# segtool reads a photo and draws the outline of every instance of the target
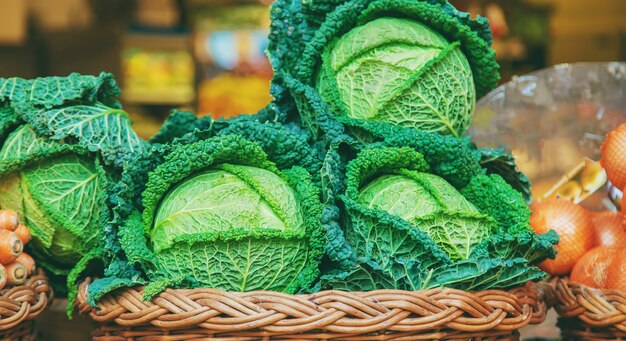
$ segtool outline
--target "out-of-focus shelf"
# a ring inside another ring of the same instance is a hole
[[[153,90],[147,91],[136,89],[128,88],[124,91],[122,99],[125,103],[139,105],[188,105],[192,103],[195,98],[195,93],[192,91],[181,89]]]

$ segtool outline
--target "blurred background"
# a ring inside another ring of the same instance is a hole
[[[272,70],[265,56],[271,0],[0,0],[0,77],[34,77],[55,75],[62,76],[70,73],[97,74],[102,71],[114,73],[123,90],[122,102],[140,136],[147,139],[154,134],[172,108],[180,108],[217,118],[255,112],[270,102],[269,87]],[[494,36],[494,45],[501,68],[502,82],[515,81],[489,95],[478,104],[471,133],[478,145],[511,148],[520,166],[534,182],[533,193],[543,194],[566,173],[584,161],[585,156],[597,160],[599,146],[605,133],[626,119],[626,64],[567,66],[523,77],[513,77],[561,63],[626,61],[626,0],[456,0],[450,0],[458,9],[489,18]],[[86,340],[92,325],[83,318],[76,317],[72,327],[66,327],[63,304],[58,302],[41,319],[40,327],[53,340]],[[553,317],[541,327],[526,328],[524,337],[557,338],[558,334]],[[610,206],[604,190],[597,200],[587,200],[590,209]]]
[[[270,0],[2,0],[0,4],[0,77],[18,76],[27,78],[52,75],[66,75],[71,72],[91,74],[107,71],[114,73],[123,89],[123,104],[132,117],[138,133],[143,137],[150,137],[172,107],[181,107],[198,113],[222,117],[257,111],[269,101],[269,80],[273,72],[263,53],[267,45]],[[626,60],[626,0],[597,0],[593,2],[578,0],[462,0],[451,2],[460,9],[490,18],[495,40],[494,47],[502,67],[502,80],[507,81],[514,75],[565,62]]]

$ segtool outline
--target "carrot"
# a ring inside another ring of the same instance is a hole
[[[27,276],[27,271],[24,265],[17,262],[12,263],[5,266],[7,274],[7,285],[19,285],[24,283]]]
[[[2,265],[0,265],[0,289],[4,288],[7,282],[7,273],[6,268]]]
[[[15,261],[21,264],[26,268],[27,274],[27,275],[31,275],[36,269],[36,264],[34,260],[31,256],[26,253],[22,253]]]
[[[0,210],[0,229],[3,229],[13,231],[18,227],[19,221],[18,215],[13,211],[7,210]]]
[[[14,231],[22,242],[23,245],[25,245],[30,241],[32,236],[31,235],[29,228],[22,224],[19,224],[18,228]]]
[[[17,257],[22,253],[23,249],[23,243],[15,232],[10,231],[6,230],[0,230],[0,264],[8,264],[14,262]]]

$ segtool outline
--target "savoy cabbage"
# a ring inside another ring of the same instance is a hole
[[[272,5],[272,22],[268,51],[275,73],[272,90],[276,103],[287,111],[292,110],[295,102],[302,125],[321,137],[329,133],[320,126],[322,119],[317,116],[318,110],[309,110],[298,93],[302,90],[298,83],[316,88],[324,102],[328,104],[335,119],[347,126],[359,125],[361,121],[385,122],[425,131],[462,136],[468,127],[476,98],[481,97],[496,86],[499,76],[495,53],[490,47],[491,33],[486,19],[480,17],[473,21],[467,13],[460,13],[444,0],[329,0],[319,1],[279,0]]]
[[[328,184],[324,191],[342,207],[343,226],[329,226],[326,250],[330,262],[324,268],[321,279],[314,289],[330,288],[354,291],[387,288],[410,290],[444,286],[468,290],[482,290],[490,288],[507,288],[543,278],[545,274],[536,265],[539,260],[554,256],[553,245],[559,241],[555,233],[536,235],[529,226],[529,211],[522,196],[497,175],[485,176],[480,169],[469,175],[470,181],[453,186],[450,180],[462,174],[440,174],[438,169],[449,156],[441,155],[438,160],[422,155],[424,139],[396,146],[391,138],[383,143],[363,146],[351,142],[347,136],[345,141],[333,144],[324,167]],[[407,128],[397,131],[396,138],[404,133],[418,138],[421,133]],[[455,138],[438,135],[441,142]],[[473,149],[457,150],[458,155]],[[354,150],[346,154],[345,148]],[[505,208],[509,212],[497,212]]]
[[[112,262],[105,271],[106,277],[96,281],[89,287],[92,304],[109,291],[121,286],[148,284],[145,294],[148,298],[168,287],[211,287],[239,291],[268,289],[292,293],[309,288],[319,276],[319,265],[323,253],[325,226],[335,221],[327,218],[327,207],[321,203],[319,172],[322,154],[307,132],[297,127],[249,116],[242,116],[228,120],[197,119],[187,112],[175,112],[166,122],[160,132],[154,137],[152,150],[138,163],[127,167],[117,188],[112,231],[115,237],[109,240],[110,249],[119,247],[118,262]],[[186,128],[179,127],[175,122],[188,122]],[[141,269],[140,277],[128,269]]]
[[[270,163],[264,160],[264,152],[252,143],[230,135],[222,137],[197,142],[171,153],[163,164],[159,165],[150,175],[143,196],[143,227],[149,231],[151,244],[159,268],[170,277],[189,277],[201,285],[228,290],[244,291],[265,289],[294,292],[311,284],[309,272],[316,273],[315,251],[310,249],[310,239],[319,228],[317,221],[321,212],[317,191],[305,170],[297,167],[281,172]],[[175,169],[182,161],[195,158],[199,158],[186,169]]]
[[[146,143],[140,140],[132,129],[128,115],[121,108],[116,99],[120,92],[111,75],[104,73],[98,76],[84,76],[73,74],[67,77],[52,77],[27,80],[18,78],[0,79],[0,99],[4,112],[1,129],[5,137],[0,142],[0,208],[15,210],[30,228],[33,236],[30,251],[42,267],[62,279],[73,269],[78,274],[88,263],[88,259],[104,259],[106,251],[103,246],[103,224],[108,216],[107,199],[115,179],[119,177],[122,168],[134,155],[145,149]],[[65,291],[64,285],[54,282],[57,292]],[[71,290],[75,283],[70,283]]]

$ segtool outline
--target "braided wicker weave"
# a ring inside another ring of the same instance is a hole
[[[516,340],[516,330],[530,323],[541,323],[545,318],[545,304],[543,300],[543,289],[532,283],[510,291],[492,290],[472,292],[444,288],[419,291],[382,290],[366,292],[325,291],[307,295],[288,295],[283,293],[263,291],[240,293],[209,289],[168,289],[147,302],[142,301],[142,288],[125,288],[104,297],[95,310],[86,302],[89,279],[80,285],[77,306],[81,314],[88,314],[94,321],[105,325],[94,338],[98,340],[141,340],[127,337],[137,332],[148,332],[172,335],[173,330],[185,329],[185,339],[169,336],[166,340],[198,339],[220,337],[241,339],[246,337],[256,339],[278,335],[282,339],[293,339],[295,334],[297,339],[386,340],[412,340],[437,338],[486,340],[493,339]],[[192,338],[193,330],[198,332]]]
[[[0,331],[0,341],[35,341],[36,339],[34,332],[34,321],[30,320],[23,322],[16,326],[7,330]]]
[[[596,289],[569,282],[567,278],[560,278],[554,283],[557,302],[555,308],[561,318],[559,325],[566,340],[626,340],[626,293],[621,291]]]
[[[38,273],[28,278],[25,284],[4,289],[0,293],[0,331],[6,331],[17,326],[26,321],[34,319],[37,316],[46,308],[52,297],[52,291],[47,278],[41,270]]]

